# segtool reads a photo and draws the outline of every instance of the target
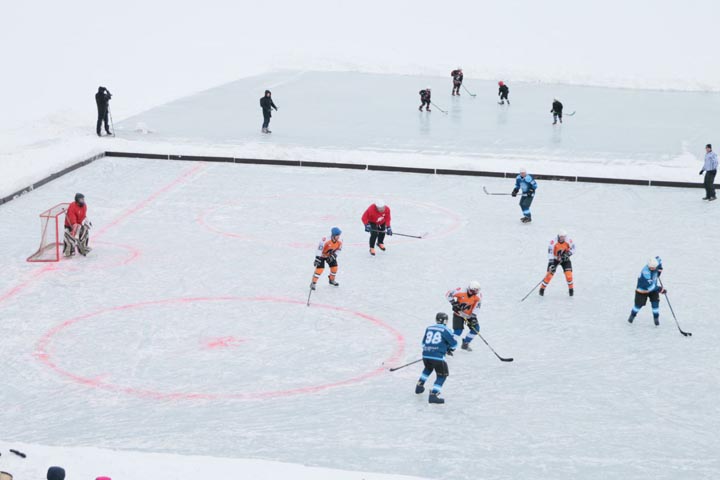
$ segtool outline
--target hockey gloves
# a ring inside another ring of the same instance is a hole
[[[365,231],[367,232],[371,232],[371,226],[370,224],[366,224],[365,227]]]
[[[392,229],[389,225],[387,228],[387,235],[392,236],[393,234]]]
[[[514,197],[516,197],[519,191],[516,187],[515,190],[514,188],[511,194]]]

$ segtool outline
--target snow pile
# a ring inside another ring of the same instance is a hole
[[[236,480],[240,478],[263,480],[291,479],[296,480],[422,480],[418,477],[353,472],[270,461],[237,459],[123,451],[84,447],[50,447],[0,441],[0,470],[12,474],[15,480],[45,479],[49,466],[59,466],[65,469],[68,480],[84,479],[89,480],[104,476],[117,480],[173,480],[181,478],[215,480]],[[28,455],[25,459],[9,452],[11,448]]]

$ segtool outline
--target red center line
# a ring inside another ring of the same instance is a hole
[[[168,184],[156,191],[136,205],[127,210],[114,220],[98,230],[94,237],[98,237],[104,234],[111,228],[118,225],[132,215],[145,208],[158,197],[181,184],[186,182],[191,178],[207,167],[203,164],[197,164],[183,173],[178,177]],[[50,264],[34,271],[25,279],[4,293],[0,295],[0,303],[18,295],[18,294],[37,281],[46,273],[53,271],[57,268],[55,264]]]

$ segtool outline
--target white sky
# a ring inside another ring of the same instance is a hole
[[[238,0],[168,1],[31,0],[4,2],[0,16],[0,41],[3,66],[0,83],[0,129],[26,120],[81,107],[101,83],[124,95],[127,113],[269,68],[356,68],[373,71],[448,74],[452,67],[463,65],[468,79],[474,77],[553,81],[652,88],[720,89],[720,67],[718,60],[720,2],[709,0],[672,1],[664,0],[576,0],[542,1],[532,0],[431,2],[424,0],[287,0],[260,2]]]

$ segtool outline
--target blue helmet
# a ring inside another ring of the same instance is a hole
[[[333,227],[331,230],[331,236],[337,236],[341,235],[342,231],[337,227]]]

